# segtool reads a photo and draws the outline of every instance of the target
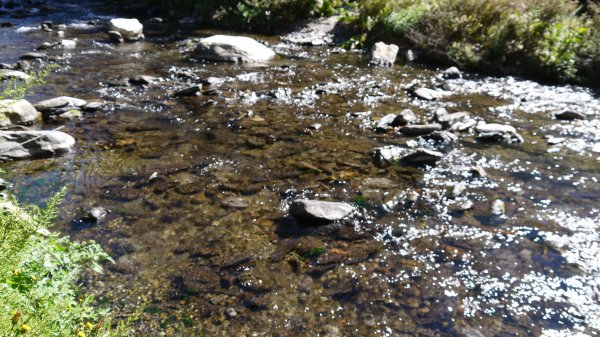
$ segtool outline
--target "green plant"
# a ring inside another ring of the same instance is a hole
[[[29,79],[25,80],[21,80],[14,78],[10,79],[2,86],[2,90],[0,92],[0,100],[9,99],[19,99],[29,92],[35,87],[45,83],[45,80],[50,73],[58,68],[58,65],[53,64],[49,64],[44,67],[41,71],[30,74]]]
[[[119,322],[114,329],[110,320],[106,320],[107,310],[95,308],[93,297],[83,294],[77,284],[83,270],[88,269],[101,273],[102,269],[100,263],[111,259],[96,242],[74,242],[65,237],[48,231],[58,210],[59,203],[65,192],[64,189],[50,200],[44,209],[32,206],[24,207],[18,206],[15,198],[0,201],[0,280],[0,336],[79,336],[121,336],[125,334],[131,322]]]

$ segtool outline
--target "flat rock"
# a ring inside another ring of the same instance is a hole
[[[388,114],[384,116],[377,122],[376,129],[376,130],[380,131],[384,131],[393,128],[394,124],[395,121],[398,116],[395,114]]]
[[[586,118],[585,114],[582,113],[577,111],[568,110],[564,110],[553,114],[556,119],[569,121],[578,120],[585,120]]]
[[[398,115],[394,123],[399,125],[401,126],[409,124],[415,123],[419,120],[415,114],[412,110],[408,109],[403,109]]]
[[[467,112],[458,112],[454,113],[448,113],[437,116],[436,117],[436,122],[440,123],[444,128],[449,128],[450,126],[460,122],[465,122],[470,119],[470,114]]]
[[[386,44],[383,42],[376,42],[372,47],[369,54],[369,65],[376,66],[380,66],[387,67],[392,66],[395,62],[399,49],[398,45],[392,44]]]
[[[255,40],[251,38],[242,36],[214,35],[200,40],[195,50],[195,56],[201,59],[216,61],[237,62],[247,63],[264,62],[273,59],[276,55],[274,51]]]
[[[198,85],[191,86],[178,91],[173,94],[176,97],[181,97],[196,96],[200,95],[202,89],[202,85],[198,83]]]
[[[346,203],[303,199],[295,199],[290,206],[290,212],[293,216],[301,218],[306,218],[325,221],[337,221],[347,217],[354,211],[354,208],[350,205]]]
[[[477,125],[475,129],[477,133],[477,139],[485,141],[503,141],[511,143],[512,142],[519,142],[519,143],[524,141],[523,137],[518,134],[515,128],[509,125],[505,125],[501,124],[480,122]]]
[[[52,112],[54,110],[62,109],[62,112],[65,112],[64,108],[73,108],[78,109],[86,105],[87,101],[77,98],[66,96],[62,96],[50,99],[38,102],[39,103],[34,104],[35,108],[41,112],[44,113]]]
[[[24,60],[33,60],[37,59],[46,60],[48,59],[48,56],[46,54],[37,52],[33,52],[31,53],[27,53],[20,56],[19,59]]]
[[[4,127],[12,125],[26,125],[35,123],[40,118],[41,114],[35,108],[35,107],[25,100],[0,100],[0,127]]]
[[[399,157],[400,164],[415,166],[426,165],[433,165],[445,156],[441,153],[436,151],[430,150],[423,148],[418,148],[409,152]]]
[[[36,158],[41,157],[47,157],[63,153],[69,151],[75,143],[75,139],[71,136],[65,133],[58,131],[41,131],[0,131],[0,160],[4,161]]]
[[[450,67],[443,71],[441,75],[443,79],[458,79],[462,78],[462,74],[458,68],[453,66],[454,67]]]
[[[144,37],[143,32],[143,25],[136,19],[117,18],[109,21],[109,31],[117,32],[120,33],[124,40],[133,41],[141,39]]]
[[[456,141],[460,138],[456,135],[450,132],[446,131],[435,131],[425,136],[426,139],[429,139],[442,144],[450,144]]]
[[[409,94],[423,100],[435,100],[440,99],[451,94],[450,92],[442,90],[438,90],[420,87],[418,88],[409,90]]]
[[[430,124],[408,125],[401,128],[400,131],[403,135],[410,136],[416,136],[429,134],[433,132],[442,130],[442,125],[437,123]]]
[[[21,71],[8,69],[0,69],[0,79],[16,79],[20,80],[27,81],[31,79],[31,76]]]

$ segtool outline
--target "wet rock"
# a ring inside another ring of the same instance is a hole
[[[26,159],[51,156],[69,151],[75,143],[75,139],[68,134],[58,131],[0,131],[0,161]]]
[[[585,120],[586,118],[585,114],[582,113],[577,111],[569,110],[564,110],[553,114],[556,119],[569,121],[578,120]]]
[[[237,315],[237,311],[233,308],[231,307],[226,309],[226,314],[229,319],[232,319],[236,317]]]
[[[567,138],[561,137],[556,137],[549,135],[545,136],[548,145],[557,145],[565,142],[566,140],[567,142]]]
[[[83,218],[86,221],[93,222],[95,223],[101,221],[107,216],[108,212],[104,207],[94,207],[88,211]]]
[[[417,148],[399,157],[400,164],[416,166],[425,165],[433,165],[437,162],[442,159],[444,155],[439,152],[422,148]]]
[[[149,22],[152,23],[163,23],[164,21],[164,19],[160,17],[153,17],[149,19]]]
[[[298,199],[293,201],[290,207],[290,212],[293,216],[301,218],[307,218],[326,221],[338,221],[350,215],[355,210],[351,205],[341,202],[334,202],[303,199]]]
[[[382,163],[386,162],[390,163],[396,160],[404,153],[405,149],[395,146],[384,146],[386,147],[377,148],[374,152],[374,156],[377,162]]]
[[[442,125],[437,123],[433,123],[431,124],[411,125],[407,125],[403,127],[399,130],[403,135],[410,136],[416,136],[429,134],[433,132],[442,130]]]
[[[474,206],[474,205],[473,201],[469,200],[466,200],[458,205],[458,209],[462,211],[464,211],[471,210]]]
[[[241,36],[216,35],[207,38],[201,39],[195,50],[195,56],[201,59],[216,61],[239,62],[245,63],[264,62],[269,60],[275,57],[275,52],[252,38]]]
[[[14,68],[16,70],[18,70],[26,72],[30,70],[31,70],[32,66],[31,62],[26,60],[18,60]]]
[[[13,66],[9,64],[5,63],[0,63],[0,69],[9,69],[9,70],[13,68]]]
[[[43,114],[46,119],[52,116],[61,115],[72,110],[79,110],[88,103],[87,101],[80,99],[72,97],[66,96],[62,96],[50,99],[38,102],[39,103],[34,104],[35,108]]]
[[[65,39],[64,39],[60,41],[60,46],[61,46],[66,49],[72,49],[76,48],[76,44],[77,44],[75,40]]]
[[[50,118],[48,119],[59,121],[61,120],[66,121],[70,121],[81,120],[83,119],[83,115],[81,111],[81,110],[76,109],[72,109],[70,110],[66,110],[68,111],[56,115],[52,115],[48,116]]]
[[[339,16],[331,16],[333,17],[318,18],[305,21],[295,28],[293,32],[287,34],[282,37],[282,41],[296,44],[318,46],[332,43],[335,33],[336,27],[340,18]]]
[[[498,199],[495,199],[491,204],[491,205],[490,209],[492,214],[497,215],[503,215],[505,212],[505,204],[502,200]]]
[[[21,71],[8,69],[0,69],[0,79],[7,79],[11,80],[12,79],[16,79],[24,81],[27,81],[31,79],[31,76]]]
[[[87,111],[96,111],[100,109],[104,106],[105,103],[101,101],[91,101],[81,107],[82,110]]]
[[[133,19],[117,18],[109,21],[109,32],[117,32],[121,35],[124,40],[129,41],[136,41],[144,38],[143,31],[143,26],[138,19]]]
[[[409,62],[413,62],[419,58],[420,57],[420,53],[417,51],[410,49],[406,50],[403,53],[404,58]]]
[[[48,57],[46,54],[37,52],[31,52],[33,53],[28,53],[24,54],[19,57],[20,60],[35,60],[37,59],[44,60],[44,61],[48,59]]]
[[[450,127],[450,126],[460,122],[465,122],[470,119],[470,114],[467,112],[458,112],[454,113],[448,113],[440,115],[435,118],[436,122],[440,123],[446,129]]]
[[[455,142],[458,141],[459,137],[452,133],[447,131],[435,131],[425,136],[426,139],[429,139],[441,144],[447,145]]]
[[[112,42],[117,44],[124,43],[125,41],[125,40],[121,34],[117,31],[108,31],[107,34],[109,38]]]
[[[58,43],[43,42],[43,43],[35,49],[39,50],[43,50],[50,49],[56,46],[57,44]]]
[[[455,184],[454,185],[450,194],[451,199],[452,198],[456,198],[463,194],[467,187],[467,184],[464,182],[459,182]]]
[[[0,127],[4,127],[12,125],[26,125],[31,124],[37,121],[41,115],[35,108],[35,107],[25,100],[0,100]]]
[[[458,68],[453,66],[454,67],[450,67],[443,71],[442,74],[441,73],[443,79],[458,79],[462,78],[462,74]]]
[[[372,47],[370,51],[369,58],[369,65],[376,66],[381,66],[388,67],[393,65],[396,59],[399,48],[396,44],[386,44],[383,42],[376,42]]]
[[[156,81],[157,79],[156,77],[145,75],[137,75],[129,79],[129,83],[136,85],[149,85]]]
[[[202,88],[202,84],[197,84],[178,91],[174,93],[175,98],[176,97],[183,97],[196,96],[200,95]]]
[[[504,141],[509,143],[516,142],[520,143],[524,141],[523,137],[518,134],[515,128],[509,125],[498,124],[492,123],[479,122],[475,129],[477,133],[477,139],[485,141]]]
[[[384,131],[393,128],[395,121],[398,116],[394,114],[388,114],[383,117],[377,122],[376,129],[378,131]]]
[[[403,109],[398,115],[394,123],[399,125],[402,126],[409,124],[416,123],[418,120],[417,116],[416,116],[412,110],[408,109]]]
[[[468,173],[476,177],[486,177],[487,175],[487,173],[483,167],[479,166],[472,166],[468,171]]]
[[[446,96],[450,95],[450,92],[441,90],[436,90],[427,88],[419,87],[420,88],[413,89],[409,89],[408,92],[411,95],[417,98],[425,100],[435,100],[440,99]]]

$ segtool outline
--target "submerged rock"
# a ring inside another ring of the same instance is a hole
[[[275,52],[252,38],[241,36],[216,35],[200,40],[195,50],[195,56],[201,59],[216,61],[239,62],[245,63],[264,62],[269,60],[275,57]]]
[[[35,107],[25,100],[0,100],[0,127],[4,127],[12,125],[24,125],[31,124],[37,121],[41,114],[35,109]]]
[[[325,221],[338,221],[350,215],[355,210],[351,205],[341,202],[334,202],[303,199],[295,199],[290,206],[290,211],[291,215],[301,218],[307,218]]]
[[[202,89],[202,85],[200,84],[196,84],[198,85],[191,86],[178,91],[173,94],[176,97],[181,97],[196,96],[200,95]]]
[[[143,31],[143,26],[138,19],[132,18],[134,19],[117,18],[109,21],[109,32],[117,32],[121,35],[124,40],[131,41],[136,41],[144,38]]]
[[[383,42],[376,42],[372,47],[370,51],[369,58],[369,65],[376,66],[381,66],[388,67],[393,65],[396,59],[399,48],[396,44],[386,44]]]
[[[103,207],[94,207],[88,211],[83,218],[83,220],[96,223],[97,222],[102,221],[108,214],[108,210],[107,210]]]
[[[71,136],[65,133],[58,131],[0,131],[0,160],[4,161],[13,160],[26,159],[51,156],[69,151],[75,143],[75,139]]]

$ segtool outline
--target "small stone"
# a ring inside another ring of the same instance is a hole
[[[395,121],[398,116],[394,114],[388,114],[383,117],[378,121],[376,126],[376,130],[380,131],[384,131],[392,128]]]
[[[407,196],[407,201],[412,202],[410,203],[415,203],[419,200],[420,196],[418,192],[414,191],[410,191]]]
[[[144,38],[143,31],[143,26],[138,19],[132,18],[134,19],[117,18],[109,21],[109,32],[117,32],[121,35],[124,40],[131,41],[135,41]]]
[[[491,205],[491,210],[492,214],[497,215],[503,215],[505,212],[505,204],[502,200],[498,199],[497,199],[493,201]]]
[[[96,111],[100,109],[104,106],[105,103],[101,101],[91,101],[81,107],[82,110],[87,111]]]
[[[350,215],[355,210],[351,205],[341,202],[334,202],[303,199],[295,199],[290,206],[290,213],[294,216],[301,218],[308,218],[327,221],[338,221]]]
[[[481,122],[477,124],[475,129],[478,134],[477,139],[485,141],[504,141],[509,143],[516,142],[520,143],[524,141],[523,137],[518,134],[515,128],[509,125],[490,123]]]
[[[174,93],[174,97],[178,97],[196,96],[200,95],[202,88],[202,84],[199,84],[192,86],[178,91]]]
[[[437,123],[433,123],[431,124],[411,125],[407,125],[401,128],[400,131],[403,135],[410,136],[416,136],[429,134],[433,132],[442,130],[442,125]]]
[[[458,112],[454,113],[449,113],[437,116],[436,117],[436,122],[440,123],[444,128],[447,128],[456,123],[461,122],[465,122],[470,119],[470,114],[467,112]]]
[[[454,185],[450,194],[450,195],[452,198],[456,198],[463,194],[467,187],[467,184],[464,182],[459,182]]]
[[[149,22],[152,23],[163,23],[164,20],[160,17],[153,17],[149,19]]]
[[[60,44],[63,48],[68,49],[72,49],[76,48],[76,41],[74,40],[64,39],[62,40],[61,40]]]
[[[448,68],[442,72],[442,78],[447,79],[458,79],[462,78],[462,74],[458,68],[453,66],[453,67]]]
[[[237,312],[234,308],[230,307],[226,309],[226,314],[229,319],[232,319],[236,317],[237,316]]]
[[[454,142],[458,141],[459,137],[452,133],[447,131],[435,131],[425,136],[426,139],[429,139],[441,144],[450,144]]]
[[[469,200],[467,200],[459,204],[458,208],[460,211],[464,211],[471,210],[474,206],[474,205],[473,201]]]
[[[31,76],[21,71],[14,70],[8,69],[0,69],[0,79],[16,79],[24,81],[27,81],[31,79]]]
[[[468,172],[471,174],[476,177],[486,177],[487,175],[487,173],[483,167],[479,166],[474,166],[470,168]]]
[[[7,181],[1,178],[0,179],[0,191],[3,191],[8,190],[12,188],[12,184],[11,184]]]
[[[56,43],[44,42],[43,43],[35,49],[40,50],[44,50],[54,48],[52,47],[56,46]]]
[[[545,136],[548,145],[557,145],[565,142],[566,140],[567,142],[567,138],[561,137],[556,137],[549,135]]]
[[[225,199],[222,203],[222,205],[229,208],[244,209],[248,207],[249,207],[249,203],[243,198],[239,197],[232,197]]]
[[[577,111],[568,110],[564,110],[555,114],[554,116],[556,119],[568,121],[579,120],[585,120],[586,118],[585,114],[582,113]]]

